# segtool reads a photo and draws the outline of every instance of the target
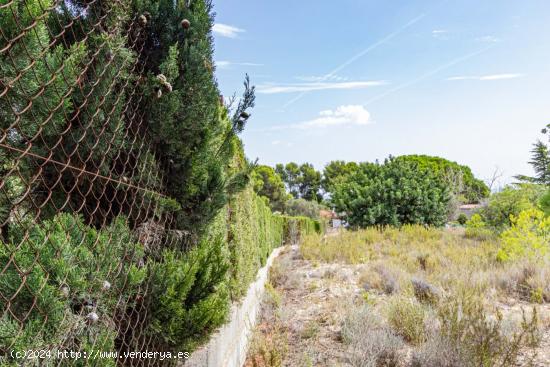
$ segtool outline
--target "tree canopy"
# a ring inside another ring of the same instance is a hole
[[[469,167],[464,165],[459,164],[440,157],[421,155],[407,155],[396,157],[396,161],[403,161],[412,162],[417,164],[418,169],[430,171],[442,180],[449,186],[451,193],[458,197],[459,201],[473,203],[477,202],[489,196],[490,192],[489,188],[483,181],[476,178]]]
[[[447,184],[437,175],[428,170],[419,169],[418,163],[408,160],[389,158],[383,164],[373,163],[362,163],[355,172],[345,176],[335,184],[332,194],[331,201],[338,213],[342,213],[351,226],[364,227],[374,225],[389,225],[420,224],[440,226],[446,222],[447,217],[448,205],[450,198]]]
[[[321,184],[321,173],[315,170],[312,164],[306,163],[299,165],[293,162],[284,165],[282,164],[277,164],[275,170],[282,178],[290,194],[295,198],[301,198],[312,201],[321,201],[322,197],[320,192]]]
[[[285,204],[289,196],[286,192],[285,185],[280,175],[276,173],[272,167],[263,165],[259,165],[253,170],[252,179],[254,185],[254,189],[257,194],[268,199],[270,206],[274,211],[283,212],[285,211]]]

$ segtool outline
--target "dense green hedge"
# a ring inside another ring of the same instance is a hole
[[[9,241],[0,243],[0,266],[2,270],[0,278],[0,310],[11,309],[0,316],[0,347],[9,346],[15,351],[36,350],[50,350],[54,356],[57,350],[65,349],[90,353],[94,350],[112,351],[115,347],[115,341],[122,336],[123,329],[117,321],[121,311],[134,310],[141,305],[139,301],[148,270],[139,264],[144,255],[143,246],[136,241],[128,227],[125,217],[119,217],[109,226],[101,230],[94,229],[84,224],[81,217],[68,214],[61,214],[34,227],[27,233],[19,227],[13,227]],[[41,361],[41,365],[57,365],[57,361]],[[115,366],[115,361],[105,360],[102,365]],[[11,365],[6,361],[0,355],[0,365]],[[82,360],[73,365],[84,365]],[[68,366],[74,361],[64,361]]]
[[[237,299],[244,295],[249,285],[255,278],[258,269],[263,266],[272,250],[285,242],[290,242],[294,232],[297,237],[315,232],[321,233],[324,229],[324,224],[306,217],[291,217],[272,213],[269,207],[262,198],[255,194],[251,186],[249,188],[235,197],[228,206],[228,223],[229,227],[228,238],[228,244],[231,259],[230,274],[230,291],[232,299]]]
[[[137,350],[139,340],[126,333],[133,328],[124,327],[118,317],[122,312],[139,314],[143,328],[138,331],[151,340],[150,346],[155,350],[190,351],[207,340],[210,334],[227,320],[230,302],[240,300],[273,249],[294,237],[325,230],[323,224],[304,217],[290,217],[273,214],[263,199],[256,195],[251,186],[235,196],[209,227],[208,234],[190,251],[182,252],[169,246],[156,256],[144,250],[130,230],[126,218],[120,216],[111,226],[98,230],[85,225],[80,217],[64,213],[33,227],[26,242],[22,238],[26,233],[13,226],[11,241],[0,245],[0,266],[4,269],[0,284],[0,294],[10,298],[10,309],[17,310],[18,314],[4,313],[0,319],[0,340],[20,350],[41,349],[54,345],[64,346],[71,345],[73,350],[99,349],[109,351],[123,340],[131,348]],[[26,320],[22,329],[13,316]],[[0,307],[4,310],[7,306],[5,298],[0,298]],[[36,253],[40,253],[40,266],[35,265]],[[25,280],[21,276],[21,271],[28,271]]]

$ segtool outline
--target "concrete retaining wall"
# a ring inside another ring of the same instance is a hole
[[[185,367],[240,367],[244,364],[246,357],[249,339],[256,323],[264,291],[264,287],[268,277],[268,271],[274,261],[280,254],[284,247],[279,247],[272,252],[267,261],[265,266],[259,270],[255,282],[251,284],[244,299],[238,304],[232,305],[230,313],[230,321],[212,336],[208,344],[200,349],[194,352],[184,364]]]

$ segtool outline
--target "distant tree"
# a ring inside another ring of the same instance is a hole
[[[511,216],[518,216],[520,212],[532,209],[536,209],[546,190],[544,186],[528,183],[506,186],[502,191],[494,194],[489,198],[487,205],[480,212],[485,222],[490,226],[499,230],[509,227],[511,224]]]
[[[532,151],[532,160],[529,162],[533,167],[535,171],[535,182],[546,185],[550,185],[550,150],[547,144],[543,143],[541,140],[534,144],[534,148]]]
[[[286,208],[285,213],[291,216],[302,216],[311,218],[316,220],[319,219],[320,212],[323,208],[321,205],[314,201],[309,201],[304,199],[298,198],[300,199],[291,199],[286,202]]]
[[[306,163],[299,165],[293,162],[284,165],[282,164],[277,164],[275,170],[282,178],[290,194],[295,198],[302,198],[308,200],[317,201],[321,200],[320,190],[321,186],[321,173],[315,170],[312,164]]]
[[[321,200],[320,190],[321,186],[321,173],[315,170],[315,168],[310,163],[305,163],[300,166],[300,172],[299,187],[300,197],[304,199],[317,202]]]
[[[529,162],[535,172],[535,176],[533,177],[522,175],[515,176],[515,178],[521,181],[545,185],[550,185],[550,146],[539,139],[533,146],[531,153],[531,159]],[[550,144],[550,123],[542,131],[542,135],[548,135],[548,140]]]
[[[357,171],[336,182],[332,195],[331,200],[338,213],[345,213],[345,217],[350,225],[360,227],[379,225],[422,224],[440,226],[444,224],[447,218],[448,205],[450,198],[448,186],[440,177],[428,170],[420,170],[414,162],[391,158],[386,160],[384,164],[372,163],[361,163]]]
[[[299,186],[300,168],[297,163],[292,162],[285,165],[281,164],[277,164],[275,170],[281,177],[285,184],[289,193],[295,198],[299,197]]]
[[[283,181],[279,174],[271,167],[263,165],[260,165],[255,168],[252,174],[252,178],[255,190],[258,195],[265,197],[269,200],[270,207],[275,211],[284,212],[285,208],[285,204],[289,196],[286,192],[285,186]]]
[[[358,169],[359,165],[355,162],[336,161],[332,161],[326,165],[323,172],[322,185],[323,190],[328,193],[332,192],[334,184],[336,181],[354,172]]]

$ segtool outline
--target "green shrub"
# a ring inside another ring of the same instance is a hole
[[[512,227],[501,234],[501,239],[502,245],[497,255],[498,261],[506,261],[519,258],[526,257],[532,260],[541,260],[547,256],[550,252],[550,217],[547,217],[542,211],[535,209],[530,209],[521,212],[517,217],[512,215]]]
[[[9,243],[0,243],[0,266],[3,270],[0,279],[0,308],[3,312],[0,321],[0,339],[4,345],[16,350],[65,349],[87,351],[93,350],[114,351],[114,342],[119,330],[115,314],[134,304],[137,292],[146,275],[146,267],[138,268],[137,264],[144,255],[142,247],[133,238],[123,217],[118,218],[109,226],[99,231],[85,225],[80,217],[67,214],[60,214],[52,219],[39,224],[13,228]],[[89,321],[92,313],[98,316],[97,321]],[[28,238],[22,228],[28,228]]]
[[[466,214],[462,213],[458,216],[457,221],[460,225],[465,225],[469,219],[468,218]]]
[[[425,325],[426,313],[424,306],[414,299],[402,297],[394,297],[391,301],[388,307],[388,321],[393,330],[407,341],[414,344],[421,344],[426,338],[426,329]]]
[[[490,197],[486,207],[481,210],[481,214],[487,225],[501,231],[507,229],[511,224],[511,216],[518,216],[522,211],[536,208],[540,199],[546,190],[545,186],[530,184],[518,184],[520,185],[509,186],[498,193],[494,194]]]
[[[228,206],[228,213],[227,224],[221,228],[227,230],[228,247],[230,255],[229,283],[232,299],[238,299],[246,292],[248,285],[255,279],[257,270],[262,267],[273,248],[281,245],[283,241],[283,225],[272,214],[267,204],[249,188],[233,198]]]
[[[316,202],[303,199],[299,198],[300,199],[292,199],[286,202],[285,209],[285,213],[290,216],[301,216],[310,218],[315,220],[319,220],[320,211],[324,207]]]
[[[361,164],[358,170],[335,182],[331,200],[337,211],[346,213],[346,219],[351,226],[364,227],[375,225],[386,225],[421,224],[441,226],[446,222],[450,197],[447,185],[438,177],[426,170],[419,170],[414,162],[402,161],[389,158],[384,164]]]
[[[349,352],[348,359],[352,366],[363,367],[363,366],[374,367],[380,366],[387,367],[399,366],[399,361],[402,357],[399,353],[405,344],[402,338],[394,333],[384,322],[379,314],[377,314],[373,308],[366,306],[359,307],[355,306],[346,313],[342,323],[341,332],[343,341],[349,348]]]
[[[229,266],[228,255],[222,239],[218,238],[211,241],[203,241],[188,253],[183,255],[179,255],[173,251],[167,250],[163,253],[162,261],[151,265],[152,280],[151,303],[152,320],[148,332],[153,335],[159,348],[180,351],[191,351],[207,339],[210,333],[223,324],[227,317],[229,306],[229,292],[225,279]]]
[[[542,211],[548,216],[550,216],[550,190],[548,190],[541,198],[539,202],[539,205]]]
[[[495,233],[490,229],[488,227],[486,223],[480,214],[475,214],[467,221],[466,226],[465,236],[468,238],[480,240],[488,240],[494,237]]]

